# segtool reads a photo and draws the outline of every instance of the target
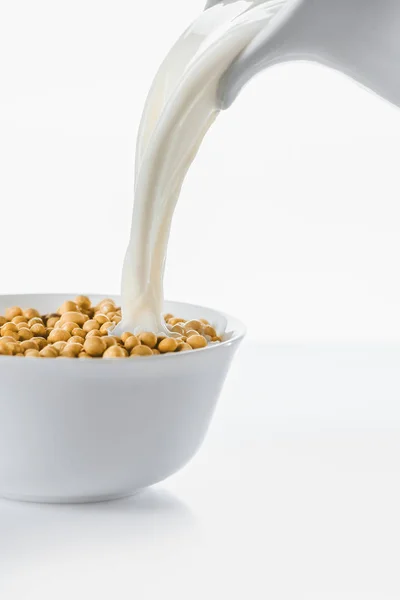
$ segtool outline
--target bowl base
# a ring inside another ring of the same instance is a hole
[[[45,496],[25,495],[4,493],[0,492],[0,498],[11,501],[44,504],[83,504],[108,502],[133,496],[139,493],[142,490],[134,490],[127,492],[121,492],[112,494],[81,496]]]

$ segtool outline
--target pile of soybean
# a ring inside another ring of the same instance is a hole
[[[94,306],[87,296],[79,296],[74,300],[66,300],[56,312],[42,315],[34,308],[24,309],[16,306],[7,309],[4,316],[0,316],[0,355],[47,358],[133,358],[191,351],[206,347],[207,345],[221,342],[221,338],[206,319],[186,320],[169,314],[164,315],[167,328],[171,333],[171,337],[153,332],[143,332],[138,335],[125,331],[120,337],[112,335],[113,328],[121,321],[121,310],[112,299],[106,298]]]

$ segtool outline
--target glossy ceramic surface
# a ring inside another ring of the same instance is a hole
[[[341,72],[378,94],[395,105],[400,106],[400,3],[396,0],[255,0],[255,4],[264,2],[266,7],[279,6],[276,16],[255,38],[241,55],[235,60],[222,79],[220,86],[220,100],[222,108],[229,107],[243,87],[252,77],[264,69],[283,62],[294,61],[309,61],[319,63]],[[206,8],[211,8],[219,4],[225,4],[235,0],[208,0]]]
[[[0,357],[0,496],[22,500],[49,502],[83,502],[104,500],[128,495],[164,479],[184,466],[194,455],[204,439],[232,359],[244,334],[244,326],[233,318],[226,317],[228,339],[219,345],[188,353],[132,359],[95,359],[91,360]],[[9,306],[35,307],[44,312],[52,311],[73,294],[56,295],[32,295],[0,296],[0,314]],[[203,317],[217,323],[225,322],[225,316],[206,308],[181,303],[167,302],[165,310],[188,319]]]

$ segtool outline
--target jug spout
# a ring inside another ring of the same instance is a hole
[[[228,69],[221,81],[219,91],[221,108],[228,108],[245,84],[255,75],[264,69],[282,62],[293,61],[310,61],[317,62],[344,73],[381,96],[395,105],[400,106],[400,0],[287,0],[272,21],[250,44]]]

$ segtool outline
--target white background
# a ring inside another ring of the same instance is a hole
[[[188,177],[173,223],[165,289],[168,298],[210,305],[233,313],[248,323],[249,338],[229,380],[207,444],[187,470],[140,499],[84,509],[29,507],[4,503],[0,505],[0,590],[3,600],[62,598],[214,598],[334,599],[399,598],[399,532],[398,352],[371,346],[372,351],[284,350],[280,346],[290,343],[348,344],[397,342],[400,338],[400,231],[399,172],[400,112],[339,74],[312,64],[281,65],[253,81],[211,130]],[[2,2],[0,14],[0,196],[1,293],[47,291],[118,292],[122,260],[128,239],[133,196],[133,163],[136,131],[151,79],[170,45],[202,8],[202,2],[181,0],[143,2],[78,0],[63,1]]]
[[[398,171],[400,112],[339,74],[307,64],[279,66],[252,82],[232,108],[221,116],[206,140],[186,182],[176,215],[169,252],[166,291],[168,298],[198,302],[224,309],[246,320],[251,336],[270,341],[400,339],[400,282],[398,265],[400,256],[400,211]],[[141,111],[152,77],[170,45],[202,8],[202,2],[181,0],[143,2],[78,0],[65,3],[37,0],[33,2],[3,2],[0,24],[0,196],[2,203],[1,247],[6,256],[1,266],[1,291],[119,291],[121,265],[128,239],[133,195],[133,165],[135,138]]]

